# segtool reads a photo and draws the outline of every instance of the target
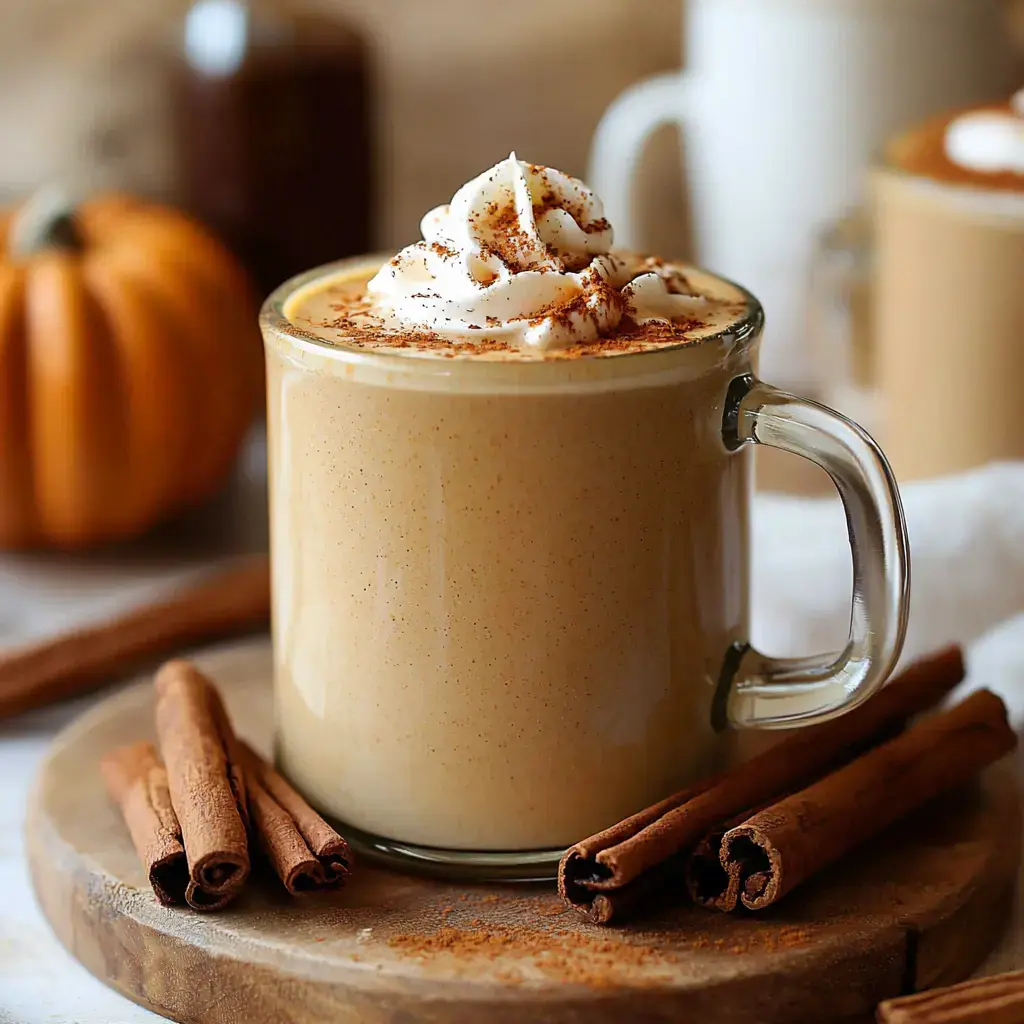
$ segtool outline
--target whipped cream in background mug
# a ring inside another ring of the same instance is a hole
[[[861,429],[822,407],[758,382],[752,371],[764,318],[757,300],[740,287],[695,268],[616,250],[600,201],[581,181],[511,155],[465,185],[423,220],[423,239],[386,261],[368,258],[321,268],[284,285],[266,303],[261,319],[267,349],[277,757],[286,774],[370,856],[445,874],[516,878],[550,877],[563,848],[681,787],[730,757],[728,727],[793,727],[835,716],[867,696],[889,674],[902,646],[908,595],[906,536],[897,494],[882,454]],[[761,655],[748,642],[750,448],[757,442],[782,447],[826,466],[845,496],[857,584],[848,644],[841,654],[786,662]]]
[[[984,173],[1009,172],[1024,176],[1024,88],[1011,98],[1010,107],[1006,111],[984,110],[969,111],[954,118],[946,129],[944,143],[946,155],[954,163],[966,169]]]

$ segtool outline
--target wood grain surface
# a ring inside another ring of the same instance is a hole
[[[469,887],[405,877],[362,866],[342,894],[293,900],[268,879],[259,879],[227,912],[205,916],[156,904],[122,823],[103,793],[96,761],[112,745],[153,735],[150,687],[144,682],[107,699],[59,735],[42,767],[30,802],[26,842],[37,899],[59,938],[88,969],[133,1000],[177,1020],[203,1022],[365,1022],[399,1024],[513,1024],[608,1021],[799,1022],[869,1019],[876,1002],[903,992],[965,978],[998,939],[1018,861],[1020,826],[1019,799],[1009,773],[997,765],[980,784],[949,796],[885,835],[865,855],[849,858],[765,915],[726,916],[678,906],[629,929],[597,929],[564,910],[550,886]],[[211,651],[198,661],[218,680],[241,734],[266,751],[270,731],[269,645],[260,640]]]

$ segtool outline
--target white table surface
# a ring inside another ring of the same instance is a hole
[[[261,550],[266,542],[262,445],[255,442],[233,488],[217,508],[144,544],[98,555],[59,558],[52,556],[0,556],[0,644],[20,641],[127,606],[213,564],[230,553]],[[36,769],[56,732],[99,698],[88,697],[0,722],[0,1024],[139,1024],[161,1020],[105,987],[69,956],[54,937],[36,905],[26,869],[22,837],[26,803]],[[1024,616],[1018,616],[993,631],[971,650],[971,685],[990,685],[1006,698],[1019,729],[1024,717]],[[770,620],[768,609],[777,607],[779,544],[762,544],[763,556],[755,558],[754,587],[755,620],[760,606],[762,622]],[[1024,967],[1023,912],[1018,900],[1013,927],[982,970],[983,974]],[[802,619],[786,625],[802,648],[807,637],[822,638],[813,611],[824,605],[801,587],[798,600],[782,605],[784,614]],[[757,511],[776,540],[792,517],[791,506]],[[838,532],[830,527],[838,554],[845,558],[840,519]],[[840,628],[848,599],[841,594],[834,628]],[[824,552],[809,559],[823,569],[828,563]],[[1017,604],[1020,595],[1007,596],[1003,611]],[[1018,770],[1024,781],[1024,758],[1018,758]],[[806,537],[800,537],[799,545],[806,555]],[[820,510],[824,519],[834,514]]]

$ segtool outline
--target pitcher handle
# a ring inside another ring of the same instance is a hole
[[[908,538],[897,485],[885,457],[871,437],[859,426],[825,406],[780,391],[746,374],[732,381],[725,403],[723,435],[727,449],[735,450],[747,444],[765,444],[805,457],[828,471],[844,503],[853,560],[853,598],[848,642],[841,653],[808,658],[778,659],[763,655],[746,642],[734,645],[727,656],[713,710],[714,726],[769,729],[808,725],[828,720],[859,704],[878,688],[892,672],[903,648],[909,608],[910,570]]]
[[[641,242],[634,215],[633,186],[646,143],[655,130],[665,124],[682,125],[683,116],[685,74],[679,70],[652,76],[629,86],[612,103],[601,118],[592,143],[587,180],[595,192],[603,200],[607,217],[615,226],[616,245],[626,248],[638,248]]]

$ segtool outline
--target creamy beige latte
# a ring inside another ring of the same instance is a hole
[[[907,479],[959,471],[992,460],[1024,457],[1024,437],[1017,412],[1018,382],[1024,374],[1024,92],[1014,102],[958,112],[934,120],[893,141],[885,164],[872,178],[877,244],[874,293],[878,383],[883,415],[881,438],[898,476]]]
[[[425,219],[425,240],[386,263],[356,263],[323,272],[272,300],[267,331],[278,756],[285,771],[317,805],[348,824],[392,840],[458,850],[508,851],[561,848],[674,790],[710,767],[721,753],[709,714],[725,651],[747,634],[747,455],[727,453],[722,440],[723,403],[730,380],[748,369],[760,320],[744,292],[707,274],[613,251],[598,205],[580,183],[547,169],[504,162]]]

